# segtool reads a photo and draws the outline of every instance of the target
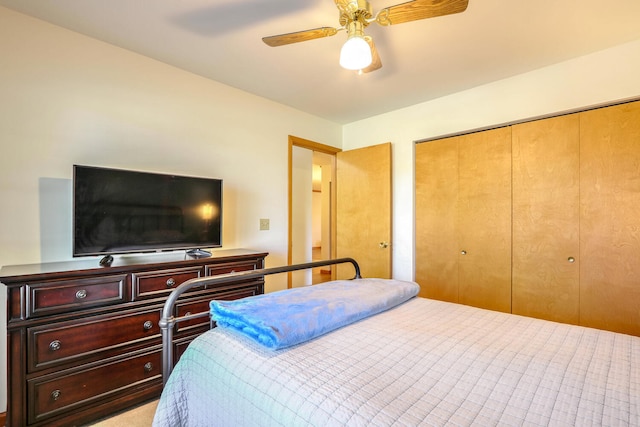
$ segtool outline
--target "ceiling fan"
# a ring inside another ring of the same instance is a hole
[[[469,0],[414,0],[381,9],[374,15],[369,0],[334,0],[339,12],[339,27],[324,27],[284,34],[266,37],[262,39],[267,45],[274,47],[321,38],[332,36],[343,30],[347,31],[348,37],[341,50],[340,59],[340,65],[348,69],[366,73],[379,69],[382,65],[381,61],[371,37],[364,34],[364,29],[373,22],[383,26],[395,25],[412,21],[458,13],[465,11]]]

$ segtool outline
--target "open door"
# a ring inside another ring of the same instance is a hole
[[[318,156],[326,156],[321,163],[327,167],[327,171],[323,172],[323,185],[322,189],[323,229],[321,259],[335,258],[335,193],[332,189],[335,182],[335,155],[341,149],[290,135],[288,155],[289,191],[288,222],[288,265],[312,261],[312,214],[312,200],[305,201],[306,195],[311,197],[312,185],[312,163],[316,161]],[[288,287],[309,285],[316,281],[312,276],[307,278],[304,271],[288,273]],[[335,269],[328,267],[331,274],[323,277],[322,282],[335,277]],[[295,159],[308,158],[299,163]],[[304,189],[307,184],[309,189]]]
[[[391,143],[378,145],[336,153],[337,162],[336,167],[337,178],[336,223],[336,258],[347,257],[355,259],[360,266],[362,277],[391,278],[392,269],[391,232],[392,228],[391,157]],[[353,278],[353,267],[349,265],[340,265],[337,269],[337,279]]]

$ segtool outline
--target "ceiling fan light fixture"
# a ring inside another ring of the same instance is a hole
[[[262,39],[268,46],[274,47],[332,36],[343,30],[347,31],[347,40],[341,50],[339,63],[342,67],[362,73],[368,73],[379,69],[383,66],[372,38],[364,35],[364,28],[373,23],[383,26],[395,25],[430,18],[464,12],[467,8],[469,0],[412,0],[385,7],[374,14],[369,0],[334,0],[339,13],[339,27],[323,27],[266,37]]]
[[[347,39],[341,50],[340,57],[340,65],[344,68],[350,70],[359,70],[368,67],[372,61],[372,55],[370,46],[362,36],[352,36]]]
[[[372,54],[370,45],[364,38],[363,24],[358,21],[352,21],[347,25],[348,36],[347,40],[344,44],[341,49],[339,62],[342,67],[349,70],[360,70],[369,66],[372,62]]]

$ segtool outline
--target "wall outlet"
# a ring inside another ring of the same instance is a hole
[[[260,230],[269,230],[269,219],[260,219]]]

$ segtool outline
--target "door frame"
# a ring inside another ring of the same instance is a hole
[[[288,138],[288,245],[287,264],[291,266],[293,257],[292,249],[293,239],[293,229],[292,225],[293,213],[292,205],[293,199],[292,193],[293,181],[293,146],[331,155],[335,157],[337,153],[342,151],[342,149],[291,135]],[[335,258],[336,226],[336,193],[334,190],[331,194],[330,221],[332,225],[330,233],[332,242],[330,251],[331,258]],[[292,274],[290,271],[287,275],[287,287],[292,289]],[[332,176],[333,188],[336,188],[336,172],[334,167],[332,171]],[[332,278],[335,273],[332,267]]]

